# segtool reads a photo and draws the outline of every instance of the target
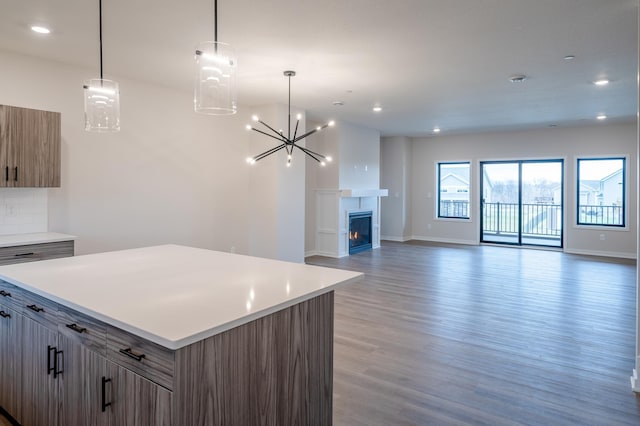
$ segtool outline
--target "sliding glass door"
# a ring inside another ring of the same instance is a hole
[[[522,245],[532,245],[562,247],[563,181],[563,160],[522,160],[503,162],[481,162],[481,241],[485,242]]]

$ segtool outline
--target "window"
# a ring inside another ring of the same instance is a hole
[[[577,209],[577,225],[583,225],[614,226],[625,227],[625,207],[626,203],[625,194],[626,158],[599,158],[597,159],[577,159],[577,198],[578,202]]]
[[[443,218],[469,218],[470,162],[457,162],[455,163],[438,163],[437,171],[438,175],[437,179],[438,185],[438,212],[437,216]]]

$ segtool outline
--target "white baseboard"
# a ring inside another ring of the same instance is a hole
[[[564,251],[566,253],[573,254],[594,256],[607,257],[619,258],[632,259],[636,259],[637,257],[635,253],[610,252],[606,251],[601,251],[585,250],[565,248]]]
[[[308,251],[310,252],[305,252],[305,259],[306,257],[315,256],[320,256],[334,258],[339,258],[348,256],[348,254],[346,255],[338,255],[334,253],[329,252],[315,251]]]
[[[444,243],[454,244],[471,245],[479,245],[479,242],[474,240],[463,240],[455,239],[441,238],[433,237],[411,236],[413,240],[433,242]]]
[[[638,378],[637,370],[633,368],[632,372],[632,376],[630,377],[631,385],[632,390],[637,393],[640,393],[640,381]]]
[[[412,239],[411,237],[405,237],[387,236],[381,236],[380,239],[385,241],[404,242],[408,241]]]

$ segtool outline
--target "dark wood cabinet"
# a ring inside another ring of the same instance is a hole
[[[107,361],[107,378],[109,379],[107,393],[108,403],[112,404],[108,408],[111,412],[111,425],[168,426],[172,425],[172,392],[117,364]]]
[[[48,425],[53,426],[57,425],[58,376],[62,373],[61,354],[58,349],[58,333],[53,330],[23,315],[21,333],[23,353],[22,362],[22,385],[21,400],[22,410],[21,415],[15,420],[24,425]]]
[[[0,265],[5,265],[28,262],[74,256],[74,240],[62,241],[57,242],[33,244],[5,247],[0,247]]]
[[[114,359],[110,359],[107,350],[107,330],[118,334],[117,341],[127,340],[126,334],[97,320],[0,280],[0,407],[22,425],[107,426],[112,425],[157,426],[172,425],[172,391],[142,376],[120,364],[123,356],[119,351],[110,351]],[[155,361],[151,364],[141,363],[142,373],[154,377]],[[159,358],[150,349],[147,353],[151,361]],[[138,343],[135,348],[148,348]]]
[[[61,113],[45,111],[4,105],[0,105],[0,187],[60,187],[61,148]]]
[[[21,333],[22,317],[0,299],[0,396],[1,406],[7,411],[11,413],[16,413],[16,419],[21,412],[21,388],[22,380],[21,375],[23,350],[22,352]]]
[[[61,334],[59,338],[60,349],[64,355],[65,368],[60,380],[60,409],[59,424],[67,426],[84,426],[88,425],[101,426],[106,426],[110,424],[110,411],[102,411],[102,403],[106,397],[103,391],[102,378],[106,376],[106,358],[82,345],[73,339]]]

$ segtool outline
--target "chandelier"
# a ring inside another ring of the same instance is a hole
[[[276,140],[281,143],[275,147],[253,157],[246,158],[249,164],[253,164],[262,159],[283,149],[287,152],[287,167],[291,167],[291,162],[294,149],[296,148],[315,160],[322,166],[326,166],[326,162],[331,162],[333,158],[318,153],[298,144],[303,139],[327,127],[334,126],[334,120],[329,122],[303,134],[298,135],[299,124],[302,117],[299,113],[296,117],[295,129],[291,135],[291,77],[296,75],[295,71],[284,71],[284,76],[288,77],[289,87],[288,112],[288,127],[286,137],[282,130],[278,131],[263,121],[256,114],[252,118],[253,121],[261,124],[265,127],[267,131],[257,129],[251,125],[246,126],[247,130],[252,130]]]

